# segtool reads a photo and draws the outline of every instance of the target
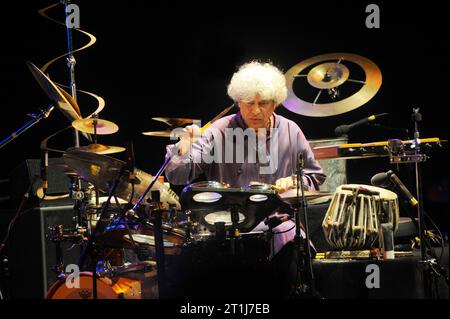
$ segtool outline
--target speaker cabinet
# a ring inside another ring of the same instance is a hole
[[[9,267],[10,297],[14,299],[20,298],[21,299],[26,298],[39,299],[44,297],[48,289],[57,279],[56,275],[52,270],[52,266],[56,260],[56,244],[47,239],[49,232],[48,227],[57,224],[63,225],[66,228],[74,228],[74,216],[73,203],[66,201],[52,204],[55,206],[41,207],[34,207],[27,210],[18,218],[11,232],[6,254],[9,258]],[[72,243],[64,241],[61,245],[65,265],[72,263],[77,264],[80,253],[79,246],[71,247]],[[2,213],[3,218],[8,215],[12,217],[13,213],[6,214]]]

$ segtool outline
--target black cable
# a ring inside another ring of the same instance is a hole
[[[441,245],[441,251],[439,259],[439,263],[441,263],[445,247],[445,244],[444,239],[442,233],[433,220],[429,214],[425,211],[424,210],[424,214],[429,220],[432,224],[434,228],[438,233],[440,237]],[[431,246],[431,243],[428,244]],[[430,246],[430,250],[432,250],[431,248]],[[438,256],[433,256],[436,257]]]
[[[1,244],[0,245],[0,257],[2,254],[2,252],[9,238],[10,232],[17,219],[21,214],[31,210],[34,208],[30,208],[24,211],[22,211],[23,207],[28,199],[30,198],[30,194],[32,187],[36,181],[37,180],[36,176],[35,176],[29,185],[26,192],[25,192],[16,212],[15,216],[13,218],[10,222],[8,226],[6,234]]]
[[[278,232],[271,232],[275,235],[286,233],[294,229],[296,227],[295,225],[293,226],[289,229],[284,231]]]

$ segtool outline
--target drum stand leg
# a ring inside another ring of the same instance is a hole
[[[153,210],[154,214],[154,231],[155,247],[157,267],[157,273],[159,294],[159,298],[166,298],[166,284],[165,267],[164,250],[163,233],[162,226],[161,213],[162,213],[160,209]],[[144,192],[140,197],[133,207],[135,210],[139,204],[140,205],[147,195],[157,180],[159,176],[161,176],[171,159],[171,157],[167,157],[165,161],[155,176],[150,184]],[[159,204],[159,191],[152,192],[154,202],[157,198],[155,205],[157,208]]]
[[[154,228],[155,252],[156,256],[157,268],[157,272],[158,290],[159,298],[162,299],[167,297],[166,288],[166,277],[165,260],[164,243],[162,225],[162,212],[160,208],[151,209],[151,212]],[[159,201],[159,191],[152,191],[152,198],[155,204],[154,206],[158,207]]]
[[[238,240],[240,236],[239,225],[238,226],[239,220],[239,214],[238,207],[234,205],[230,207],[231,215],[232,226],[230,230],[230,236],[231,240],[230,241],[232,256],[235,257],[239,252],[239,242]]]

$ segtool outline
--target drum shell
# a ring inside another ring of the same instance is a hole
[[[350,184],[339,186],[334,194],[322,224],[324,234],[327,241],[334,249],[341,250],[361,250],[373,248],[382,244],[383,240],[382,226],[389,224],[393,232],[397,229],[399,217],[399,211],[397,195],[388,190],[368,185]]]
[[[67,287],[65,279],[61,279],[54,283],[49,290],[45,298],[46,299],[93,299],[93,292],[92,288],[93,284],[92,273],[90,272],[81,272],[79,275],[79,288],[71,288]],[[104,277],[98,277],[97,280],[97,295],[98,299],[118,299],[118,295],[114,291],[112,288],[112,281]]]

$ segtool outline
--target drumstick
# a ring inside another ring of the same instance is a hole
[[[223,110],[217,115],[203,126],[200,129],[200,136],[196,136],[196,134],[195,133],[193,139],[191,136],[190,142],[191,144],[198,140],[201,136],[202,133],[212,124],[216,121],[218,120],[228,113],[235,105],[234,102],[233,104]]]
[[[235,105],[234,102],[233,104],[226,108],[217,115],[207,123],[203,126],[200,128],[201,132],[205,131],[210,125],[221,118],[229,112]]]
[[[255,181],[251,181],[250,184],[251,185],[264,185],[273,189],[277,191],[277,192],[283,189],[282,188],[282,187],[272,184],[260,182]]]

